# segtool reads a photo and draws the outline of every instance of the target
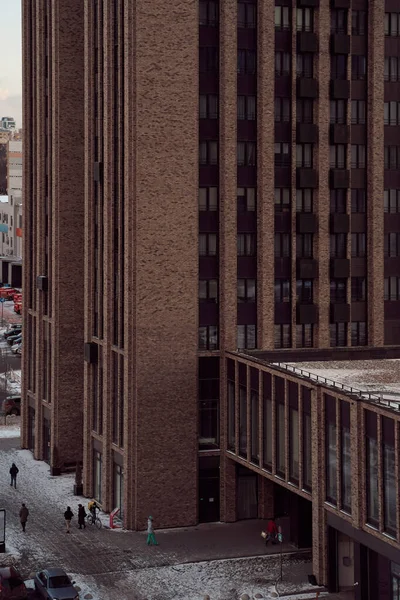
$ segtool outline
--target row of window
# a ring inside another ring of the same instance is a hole
[[[219,330],[217,325],[208,325],[206,326],[200,326],[198,332],[198,346],[199,350],[207,351],[208,350],[217,350],[219,347]],[[256,324],[251,324],[247,325],[237,325],[237,347],[240,349],[254,349],[257,347],[256,342]]]
[[[330,168],[343,169],[347,168],[347,144],[334,144],[329,147]],[[296,144],[296,167],[311,168],[313,165],[313,144],[305,144]],[[274,144],[275,158],[275,166],[290,166],[291,160],[291,144],[284,142],[278,142]],[[351,144],[351,168],[365,168],[366,164],[366,149],[365,145],[357,144]],[[396,149],[396,161],[397,159],[397,147],[385,147],[385,165],[386,163],[386,150],[392,161],[394,156],[393,149]],[[399,152],[399,165],[400,163],[400,150]],[[390,155],[388,149],[392,149]]]
[[[292,328],[290,323],[274,325],[274,344],[275,348],[292,348],[291,337]],[[347,347],[348,326],[347,323],[334,323],[330,325],[330,347]],[[367,329],[366,322],[362,321],[358,322],[351,322],[351,346],[362,346],[367,345]],[[296,325],[296,345],[299,347],[313,347],[313,324]],[[300,343],[306,338],[302,337],[306,335],[307,345]]]
[[[296,31],[314,31],[314,12],[312,8],[296,8]],[[348,11],[344,9],[331,9],[331,33],[347,33]],[[275,29],[279,31],[286,30],[290,30],[291,26],[291,11],[289,7],[283,6],[275,6]],[[351,31],[352,35],[363,35],[366,33],[367,21],[367,15],[366,11],[352,10],[352,24]]]
[[[219,3],[214,0],[200,0],[199,5],[199,22],[200,26],[213,27],[217,27],[219,22]],[[256,26],[256,3],[250,3],[238,2],[237,7],[238,14],[237,15],[237,23],[239,28],[250,28],[254,29]]]

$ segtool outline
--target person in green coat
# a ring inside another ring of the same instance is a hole
[[[155,536],[153,526],[153,521],[152,516],[148,516],[147,533],[147,542],[146,540],[147,545],[158,545],[158,543]]]

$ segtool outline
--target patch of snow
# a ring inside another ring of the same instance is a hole
[[[11,424],[13,425],[0,425],[0,438],[16,438],[20,437],[20,426],[16,424]]]

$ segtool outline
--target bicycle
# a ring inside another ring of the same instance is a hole
[[[97,515],[92,515],[94,514],[91,513],[87,514],[86,519],[87,523],[91,525],[95,525],[98,529],[101,529],[102,527],[102,523],[100,519]]]

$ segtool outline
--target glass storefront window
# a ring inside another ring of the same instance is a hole
[[[299,479],[299,423],[298,410],[290,407],[290,429],[289,433],[290,461],[290,480],[298,483]]]
[[[395,537],[397,528],[396,513],[396,498],[395,461],[395,450],[393,446],[387,444],[383,444],[383,485],[384,507],[384,529],[386,533]]]
[[[101,497],[102,479],[102,454],[94,449],[93,454],[93,493],[94,499],[101,503],[102,499]]]
[[[311,492],[312,485],[311,464],[312,451],[311,446],[311,415],[303,412],[303,488]]]
[[[114,509],[119,507],[120,511],[118,516],[121,520],[123,517],[123,469],[121,466],[114,462],[113,467],[114,474],[113,489],[113,501]]]
[[[377,527],[379,524],[379,504],[378,483],[379,479],[378,474],[378,452],[377,441],[370,437],[366,437],[366,461],[367,493],[367,522],[372,525]]]
[[[350,429],[346,427],[342,427],[341,432],[341,504],[342,504],[341,508],[348,513],[351,514],[351,461],[350,438]]]
[[[337,475],[336,430],[336,422],[332,422],[328,421],[326,425],[326,500],[336,506],[337,500]]]
[[[251,389],[251,460],[255,463],[259,464],[259,396],[257,391]]]
[[[231,381],[228,381],[228,449],[235,452],[235,383]]]
[[[263,415],[263,467],[271,472],[272,469],[272,400],[269,398],[264,398]]]
[[[239,388],[239,453],[241,457],[247,458],[247,392],[245,387],[241,386]]]
[[[279,402],[277,404],[277,411],[276,434],[276,463],[277,474],[283,477],[285,477],[285,421],[285,405]]]

